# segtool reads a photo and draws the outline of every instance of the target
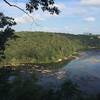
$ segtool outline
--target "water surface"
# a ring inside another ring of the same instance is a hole
[[[91,93],[99,93],[100,91],[100,50],[90,50],[92,51],[88,51],[80,53],[80,54],[79,58],[73,60],[68,64],[63,67],[64,68],[59,69],[56,71],[52,73],[44,74],[40,75],[38,83],[44,87],[44,88],[48,88],[51,87],[57,89],[61,86],[60,85],[65,81],[63,80],[69,79],[73,81],[71,82],[77,83],[82,91],[84,92]]]

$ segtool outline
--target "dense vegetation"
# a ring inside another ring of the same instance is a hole
[[[12,38],[16,37],[14,35],[14,31],[11,27],[15,25],[16,25],[16,23],[12,17],[5,16],[3,13],[0,13],[0,31],[1,29],[0,34],[0,62],[1,60],[1,59],[5,58],[4,54],[5,46],[6,42],[11,38]]]
[[[54,33],[36,32],[18,32],[14,34],[17,35],[16,41],[15,39],[8,40],[6,48],[5,51],[6,60],[5,58],[4,62],[11,64],[26,63],[47,63],[56,62],[60,59],[63,59],[73,55],[74,54],[78,51],[91,48],[100,48],[100,39],[96,37],[98,36],[88,35],[78,35],[64,34]]]

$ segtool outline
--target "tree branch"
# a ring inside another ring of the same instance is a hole
[[[33,19],[34,23],[39,26],[37,23],[36,24],[34,18],[30,15],[29,14],[28,12],[27,12],[23,9],[16,5],[10,3],[6,0],[3,0],[5,3],[12,7],[18,8],[20,10],[26,14]]]
[[[28,12],[27,12],[23,9],[16,5],[13,5],[6,0],[3,0],[4,2],[10,6],[14,7],[19,9],[28,15],[29,15]]]
[[[30,16],[28,12],[27,12],[23,9],[16,5],[14,5],[10,3],[6,0],[3,0],[4,2],[10,6],[17,8],[25,13],[34,20],[35,19],[31,16]]]

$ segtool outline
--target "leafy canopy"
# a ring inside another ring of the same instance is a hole
[[[34,11],[34,10],[38,10],[39,9],[39,5],[40,7],[43,11],[47,11],[51,13],[49,14],[55,14],[53,13],[59,14],[60,10],[55,6],[54,5],[54,0],[29,0],[28,4],[27,2],[26,5],[26,11],[27,9],[30,13]]]
[[[10,27],[11,26],[16,25],[16,23],[12,17],[5,16],[3,13],[0,13],[0,28]]]
[[[10,6],[11,6],[15,7],[19,9],[25,13],[27,14],[29,13],[25,12],[27,11],[31,13],[34,11],[39,10],[37,9],[41,8],[43,12],[46,11],[50,12],[50,14],[55,14],[53,13],[58,14],[60,13],[60,10],[53,4],[55,4],[54,0],[28,0],[28,2],[26,2],[26,7],[26,11],[23,9],[20,7],[16,5],[11,4],[8,0],[2,0],[9,5]]]
[[[3,59],[4,57],[4,55],[5,45],[9,38],[12,38],[14,35],[14,30],[10,28],[12,27],[10,26],[16,25],[16,23],[12,17],[5,16],[3,13],[0,13],[0,29],[1,27],[0,36],[0,61],[2,57]]]

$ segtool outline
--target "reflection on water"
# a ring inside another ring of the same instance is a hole
[[[80,53],[80,55],[79,59],[76,59],[72,61],[68,64],[62,68],[57,71],[53,73],[45,74],[40,75],[38,83],[46,87],[50,87],[50,86],[54,88],[59,88],[60,84],[65,80],[67,79],[71,79],[71,80],[79,85],[81,90],[89,93],[96,93],[100,92],[100,52],[99,50],[95,51],[97,50],[93,51],[89,51]]]
[[[66,66],[63,68],[69,70],[70,74],[69,76],[70,76],[69,78],[73,81],[77,83],[80,87],[82,90],[92,93],[94,93],[95,90],[95,93],[100,92],[100,51],[89,51],[81,53],[80,59],[76,60],[74,60]]]

